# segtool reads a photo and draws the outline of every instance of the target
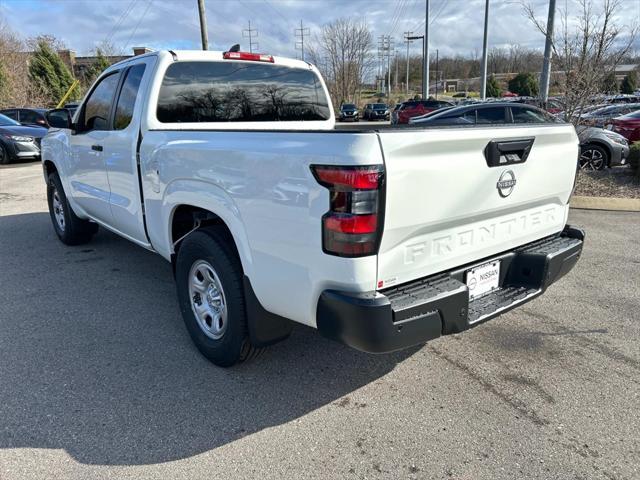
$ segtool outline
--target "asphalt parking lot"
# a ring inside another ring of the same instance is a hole
[[[440,338],[423,347],[384,356],[365,355],[324,339],[309,328],[297,327],[290,339],[268,350],[258,361],[227,370],[217,368],[200,356],[188,337],[179,314],[170,266],[163,259],[101,229],[91,244],[66,248],[55,238],[46,209],[40,164],[0,166],[0,479],[71,478],[222,478],[301,478],[568,479],[640,479],[640,213],[571,211],[570,222],[587,229],[588,238],[582,258],[573,272],[535,301],[464,334]]]

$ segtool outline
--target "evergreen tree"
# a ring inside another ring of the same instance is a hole
[[[96,48],[96,58],[85,74],[85,83],[87,87],[91,85],[105,69],[109,67],[111,63],[104,53],[100,48]]]
[[[486,89],[486,93],[487,97],[492,97],[497,98],[501,96],[502,92],[499,84],[494,75],[490,75],[487,81]]]
[[[624,79],[621,86],[621,93],[626,94],[633,94],[638,88],[638,80],[636,71],[631,71]]]
[[[34,83],[42,88],[46,93],[48,97],[49,103],[53,105],[60,101],[74,82],[74,78],[68,68],[57,54],[45,40],[39,40],[29,64],[29,75]]]
[[[531,73],[520,73],[508,82],[509,91],[521,96],[537,96],[539,92],[538,82],[535,76]]]
[[[603,80],[602,87],[602,92],[609,94],[618,93],[619,89],[615,74],[615,72],[611,72],[605,76]]]

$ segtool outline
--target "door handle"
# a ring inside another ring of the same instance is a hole
[[[91,148],[92,150],[100,152],[103,151],[103,146],[99,145],[92,145]]]

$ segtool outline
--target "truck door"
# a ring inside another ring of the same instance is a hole
[[[109,201],[110,190],[103,155],[103,143],[109,134],[112,103],[116,92],[120,77],[120,71],[115,71],[103,77],[96,85],[82,107],[78,117],[76,132],[69,137],[71,154],[69,173],[71,192],[77,204],[90,216],[107,224],[111,224],[112,216]]]
[[[142,97],[152,72],[152,63],[155,62],[155,57],[144,58],[124,68],[116,96],[113,114],[113,127],[108,136],[102,140],[103,152],[110,189],[109,201],[113,217],[112,226],[123,234],[139,242],[148,243],[144,227],[143,207],[138,174],[137,150],[140,134],[140,120],[143,104]]]

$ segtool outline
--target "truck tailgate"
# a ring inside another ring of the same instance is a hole
[[[569,198],[574,184],[578,153],[578,141],[573,125],[553,125],[470,128],[383,130],[378,133],[385,160],[386,186],[384,229],[378,257],[378,288],[382,289],[474,262],[563,230],[566,222]]]

